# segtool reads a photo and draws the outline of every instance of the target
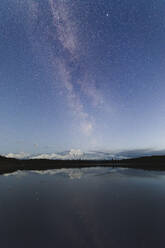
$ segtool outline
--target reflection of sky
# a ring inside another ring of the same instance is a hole
[[[2,248],[15,247],[51,247],[56,246],[77,248],[78,247],[130,247],[139,248],[140,246],[153,248],[158,247],[163,247],[165,240],[164,232],[165,204],[165,180],[164,172],[147,172],[142,170],[102,168],[86,168],[79,170],[56,170],[44,172],[24,171],[11,174],[13,176],[0,176],[0,194],[1,198],[0,207],[0,218],[3,225],[0,225],[1,241]],[[73,181],[69,178],[75,178]]]
[[[148,148],[161,149],[165,147],[164,130],[165,123],[164,96],[165,62],[164,58],[165,50],[165,34],[164,29],[165,17],[164,13],[165,1],[135,0],[127,1],[105,0],[99,1],[79,0],[75,1],[71,0],[64,1],[58,0],[14,0],[0,1],[0,26],[1,30],[0,41],[0,52],[1,56],[0,69],[0,111],[1,115],[0,130],[0,149],[1,153],[16,153],[23,152],[32,154],[49,153],[74,149],[87,150],[121,149]]]
[[[105,178],[107,179],[108,177],[113,178],[119,177],[135,179],[140,179],[144,180],[149,179],[149,180],[154,179],[165,179],[165,172],[141,170],[141,169],[118,168],[105,167],[105,168],[98,167],[95,167],[91,168],[85,168],[77,169],[79,168],[69,169],[58,169],[46,170],[40,171],[42,170],[30,171],[18,171],[11,173],[7,173],[2,176],[8,177],[12,176],[13,177],[20,178],[32,175],[45,176],[47,177],[52,176],[60,178],[76,179],[80,179],[94,177],[100,177],[104,179]]]

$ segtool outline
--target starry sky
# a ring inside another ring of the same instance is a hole
[[[165,25],[165,2],[160,0],[51,0],[0,0],[0,7],[0,132],[0,154],[51,154],[57,152],[69,151],[69,154],[81,154],[88,151],[117,151],[145,149],[161,150],[165,148]]]

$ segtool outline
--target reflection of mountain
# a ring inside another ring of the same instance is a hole
[[[11,172],[18,170],[45,170],[49,169],[68,168],[73,168],[94,167],[117,167],[136,168],[152,170],[165,170],[165,156],[152,156],[136,158],[132,159],[114,160],[60,160],[38,159],[32,159],[22,160],[0,156],[0,173],[4,173]]]

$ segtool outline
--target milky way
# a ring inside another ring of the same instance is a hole
[[[0,19],[1,31],[0,42],[1,62],[0,81],[1,141],[0,148],[2,153],[32,154],[48,153],[55,154],[62,151],[78,152],[94,150],[115,151],[129,149],[151,149],[155,150],[164,149],[165,103],[164,97],[165,83],[165,61],[164,57],[165,51],[165,18],[164,11],[165,3],[159,1],[111,0],[82,1],[70,0],[19,0],[11,1],[7,0],[0,3]]]
[[[30,13],[29,13],[31,29],[34,30],[38,29],[39,37],[33,35],[32,39],[35,39],[38,44],[42,38],[45,42],[44,45],[49,49],[51,58],[49,62],[52,67],[54,71],[59,73],[60,79],[60,84],[63,89],[66,93],[68,101],[68,103],[74,114],[80,121],[80,126],[82,131],[85,135],[90,136],[92,132],[94,124],[94,117],[87,112],[84,108],[84,104],[81,100],[80,95],[84,95],[84,97],[88,97],[90,100],[90,104],[94,107],[101,106],[103,103],[103,96],[97,88],[93,79],[90,75],[89,71],[84,67],[83,62],[83,57],[86,56],[86,49],[85,45],[81,43],[80,36],[81,30],[74,14],[74,8],[76,8],[76,2],[72,3],[72,1],[57,1],[49,0],[47,6],[46,14],[44,13],[45,9],[41,6],[39,2],[37,3],[33,1],[29,3],[30,9]],[[49,20],[47,20],[47,15],[49,15]],[[49,23],[45,24],[45,19]],[[59,84],[59,81],[54,83]]]

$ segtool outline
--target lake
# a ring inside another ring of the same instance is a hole
[[[118,248],[155,247],[160,248],[165,246],[165,172],[148,171],[132,169],[114,168],[105,168],[97,167],[95,168],[71,169],[59,169],[43,171],[20,171],[10,174],[5,174],[0,176],[0,247],[5,248],[29,248],[37,247],[41,248],[68,247],[76,248],[80,247],[101,248],[105,247]]]

